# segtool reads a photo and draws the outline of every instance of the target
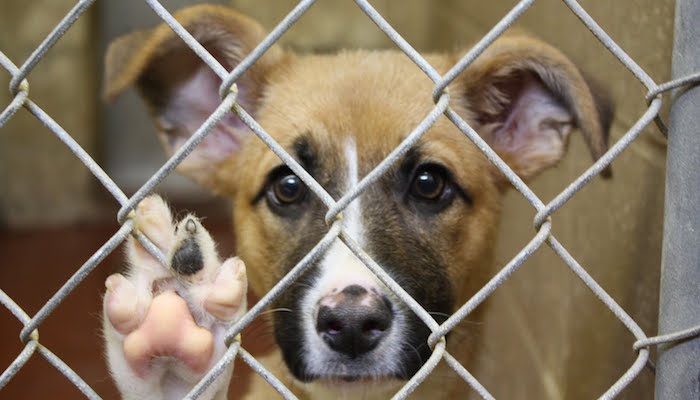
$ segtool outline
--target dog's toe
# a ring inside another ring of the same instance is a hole
[[[125,334],[130,332],[137,327],[140,322],[143,315],[143,310],[139,306],[139,297],[135,285],[120,274],[114,274],[107,278],[105,283],[107,290],[104,303],[105,313],[109,321],[116,331]]]
[[[170,210],[164,200],[159,195],[152,195],[142,200],[136,208],[134,220],[136,228],[144,234],[158,247],[162,250],[167,251],[172,247],[174,239],[173,224]]]
[[[209,286],[209,292],[206,296],[204,306],[207,311],[219,319],[229,321],[240,318],[240,314],[245,310],[247,281],[245,267],[244,263],[237,257],[227,259],[221,266],[214,280]]]

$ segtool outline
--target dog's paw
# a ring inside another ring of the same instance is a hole
[[[129,399],[159,399],[182,398],[220,358],[225,351],[224,337],[227,327],[241,317],[246,310],[247,279],[243,262],[236,257],[221,262],[215,248],[215,243],[196,217],[188,215],[175,225],[168,207],[160,197],[152,196],[143,200],[136,209],[134,217],[135,228],[151,240],[167,258],[168,265],[164,266],[133,237],[129,238],[127,252],[129,267],[125,275],[115,274],[107,279],[103,307],[104,315],[103,322],[109,367],[123,397]],[[232,365],[209,386],[201,398],[225,398],[232,370]]]

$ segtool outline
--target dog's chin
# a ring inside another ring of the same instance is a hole
[[[340,395],[344,398],[348,399],[359,398],[363,399],[378,398],[389,398],[393,394],[397,392],[406,381],[399,377],[391,375],[370,376],[370,375],[335,375],[318,377],[308,384],[316,387],[315,392],[322,393],[324,398],[330,398]]]
[[[406,379],[396,374],[394,375],[331,375],[311,377],[308,381],[311,382],[317,382],[329,386],[336,386],[341,385],[349,387],[356,385],[360,386],[370,384],[383,384],[395,382],[405,382]]]
[[[381,365],[372,357],[367,357],[371,359],[362,359],[349,361],[337,360],[326,360],[321,363],[308,363],[308,359],[304,362],[293,364],[300,368],[291,371],[297,380],[307,383],[319,383],[325,386],[365,386],[369,384],[384,384],[390,382],[406,382],[417,370],[419,365],[408,367],[396,365]]]

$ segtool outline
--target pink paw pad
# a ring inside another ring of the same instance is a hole
[[[160,294],[153,299],[141,325],[127,336],[123,343],[124,354],[130,366],[139,376],[143,377],[148,373],[151,361],[155,357],[172,357],[179,360],[192,371],[199,373],[205,372],[210,362],[214,347],[214,340],[212,334],[207,330],[198,326],[195,322],[185,301],[172,291],[167,291]]]

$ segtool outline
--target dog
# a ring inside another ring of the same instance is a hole
[[[180,398],[222,354],[221,331],[245,311],[243,296],[248,284],[255,294],[264,295],[327,234],[326,206],[233,112],[226,115],[177,169],[214,193],[232,198],[238,258],[220,262],[209,235],[193,215],[175,224],[161,199],[148,197],[135,212],[135,224],[168,256],[169,268],[161,267],[133,238],[129,241],[130,272],[108,278],[104,322],[110,369],[124,398]],[[508,180],[464,134],[442,115],[422,138],[342,212],[342,229],[440,324],[479,289],[492,273],[494,244],[503,193],[511,186]],[[298,54],[274,45],[237,80],[237,102],[335,199],[339,199],[397,147],[433,108],[433,82],[403,54],[395,51],[352,50],[329,54]],[[373,399],[391,396],[422,367],[430,355],[427,326],[338,239],[274,303],[271,318],[276,348],[260,361],[300,398],[317,399],[337,397]],[[595,160],[605,152],[612,111],[610,103],[589,85],[577,67],[557,49],[528,36],[500,37],[449,85],[450,105],[525,182],[558,163],[566,153],[569,134],[579,128]],[[220,79],[164,24],[153,29],[126,35],[112,43],[106,57],[106,97],[110,100],[134,84],[153,117],[166,153],[175,153],[220,103]],[[228,71],[234,68],[266,35],[259,23],[224,6],[198,5],[177,12],[176,18]],[[414,392],[415,398],[456,398],[464,395],[464,385],[444,362]],[[448,333],[447,350],[464,365],[474,362],[478,333],[463,323]],[[446,73],[465,52],[426,54],[426,59],[439,73]],[[247,398],[270,398],[276,392],[257,375],[248,385]],[[228,369],[208,388],[207,398],[226,398],[231,373]],[[163,332],[155,328],[167,323],[174,327]]]

